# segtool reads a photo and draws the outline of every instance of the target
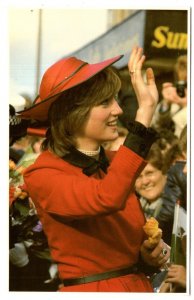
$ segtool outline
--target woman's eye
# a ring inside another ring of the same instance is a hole
[[[109,100],[107,99],[103,101],[102,100],[101,105],[106,106],[109,104]]]

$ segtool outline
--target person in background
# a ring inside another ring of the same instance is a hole
[[[187,254],[186,247],[186,239],[182,239],[183,242],[181,243],[182,249],[182,253],[185,257],[185,264],[178,264],[172,263],[169,265],[167,274],[163,284],[162,285],[160,291],[162,293],[174,292],[175,293],[182,293],[186,292],[187,284],[187,268],[186,263],[187,259],[186,254]],[[182,147],[186,150],[185,146],[186,138],[185,140],[186,128],[188,127],[185,127],[181,135],[181,141]],[[187,171],[187,164],[185,164],[182,170],[186,177]],[[176,250],[180,252],[181,249]],[[183,206],[186,208],[186,205]],[[183,237],[186,238],[186,235]]]
[[[167,276],[166,277],[160,289],[160,293],[169,293],[167,292],[176,293],[182,293],[186,291],[186,267],[182,265],[175,264],[171,264],[168,268]]]
[[[25,98],[16,96],[16,98],[12,98],[11,104],[9,104],[9,190],[9,291],[55,291],[58,285],[57,280],[53,271],[55,266],[51,261],[46,237],[43,230],[32,201],[23,189],[23,172],[26,166],[31,164],[34,161],[38,154],[32,152],[30,141],[37,142],[37,138],[32,137],[27,135],[27,130],[30,125],[30,121],[19,118],[16,114],[18,110],[25,106]]]
[[[9,105],[9,158],[15,163],[17,163],[23,155],[24,153],[24,151],[19,151],[13,147],[13,145],[27,135],[27,128],[29,124],[29,121],[20,119],[16,115],[16,110],[14,106],[10,104]]]
[[[182,130],[187,123],[187,55],[183,55],[178,58],[174,68],[174,73],[175,83],[167,82],[163,83],[162,93],[163,99],[159,104],[152,122],[157,127],[162,125],[160,124],[167,124],[174,123],[174,132],[177,137],[179,137]]]
[[[167,275],[165,279],[165,283],[163,287],[162,288],[161,292],[169,292],[169,291],[173,292],[177,292],[181,293],[186,292],[187,282],[186,283],[187,273],[187,269],[186,264],[184,265],[172,263],[169,267]],[[186,145],[187,137],[186,139],[187,131],[187,127],[186,125],[182,132],[180,138],[180,145],[183,150],[183,154],[186,159],[186,149],[187,149]],[[185,211],[187,206],[186,204],[186,193],[185,196],[183,194],[185,190],[185,194],[187,189],[183,188],[182,190],[182,194],[183,195],[179,196],[182,201],[180,202],[181,206],[185,208]],[[182,245],[183,254],[185,255],[185,261],[187,261],[186,256],[187,251],[186,250],[186,240]],[[182,169],[182,173],[184,174],[186,179],[187,173],[187,164],[185,163]],[[179,174],[181,172],[178,170],[174,170],[175,172],[178,171]],[[176,167],[176,162],[175,165]]]
[[[178,155],[173,163],[169,169],[167,173],[167,179],[162,196],[163,202],[160,212],[156,217],[159,223],[160,227],[163,231],[163,237],[166,243],[171,244],[172,229],[173,225],[174,217],[174,209],[176,201],[179,200],[182,207],[186,210],[187,206],[187,179],[186,168],[187,146],[187,126],[185,126],[181,133],[179,140],[179,146],[181,150],[182,156]]]
[[[158,139],[156,141],[162,153],[163,157],[166,157],[166,153],[176,145],[179,140],[177,136],[172,131],[165,127],[161,128],[159,128],[151,127],[154,128],[158,133]]]
[[[134,47],[128,63],[129,71],[139,106],[134,122],[128,124],[128,133],[124,143],[111,158],[101,145],[107,141],[112,141],[118,138],[117,121],[122,111],[115,99],[121,85],[119,77],[113,72],[110,66],[123,57],[121,55],[96,64],[90,64],[74,57],[62,59],[54,64],[45,72],[40,87],[40,95],[31,108],[20,112],[20,117],[48,122],[49,127],[43,145],[43,150],[33,165],[26,169],[24,176],[26,187],[35,205],[48,241],[53,261],[57,264],[61,284],[59,290],[60,292],[153,292],[152,287],[145,273],[159,268],[165,264],[169,257],[169,250],[164,242],[160,239],[154,248],[146,237],[143,229],[145,219],[134,191],[134,183],[146,164],[145,158],[156,137],[156,132],[149,127],[158,101],[158,93],[155,83],[153,71],[149,68],[146,72],[147,84],[143,79],[141,70],[145,59],[142,48]]]
[[[137,193],[143,210],[146,218],[155,217],[159,214],[162,204],[162,200],[161,195],[163,191],[166,181],[166,169],[164,165],[164,159],[160,148],[156,141],[152,146],[146,158],[147,164],[137,179],[136,178],[135,187],[136,193]]]

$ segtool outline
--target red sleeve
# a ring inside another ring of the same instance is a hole
[[[54,214],[68,218],[77,218],[95,215],[105,214],[120,210],[124,208],[129,195],[133,190],[135,180],[146,164],[142,158],[124,146],[122,146],[115,156],[104,178],[100,179],[92,177],[88,177],[82,173],[81,169],[77,170],[77,168],[70,165],[66,165],[66,169],[62,170],[51,168],[42,167],[38,168],[34,166],[29,168],[24,177],[31,197],[36,204],[48,212]],[[76,172],[72,172],[72,168],[76,168]]]

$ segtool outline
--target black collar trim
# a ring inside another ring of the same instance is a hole
[[[107,173],[107,169],[109,165],[109,162],[105,154],[104,148],[102,147],[100,148],[99,159],[100,160],[97,160],[92,157],[88,156],[81,152],[76,149],[77,148],[72,147],[69,153],[62,157],[62,159],[68,162],[73,165],[83,169],[82,171],[85,175],[89,176],[97,172],[97,171],[100,167],[105,173]]]

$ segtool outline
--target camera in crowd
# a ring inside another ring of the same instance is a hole
[[[179,96],[180,97],[182,98],[185,97],[185,88],[187,88],[187,82],[185,81],[179,81],[175,84],[177,93]]]

